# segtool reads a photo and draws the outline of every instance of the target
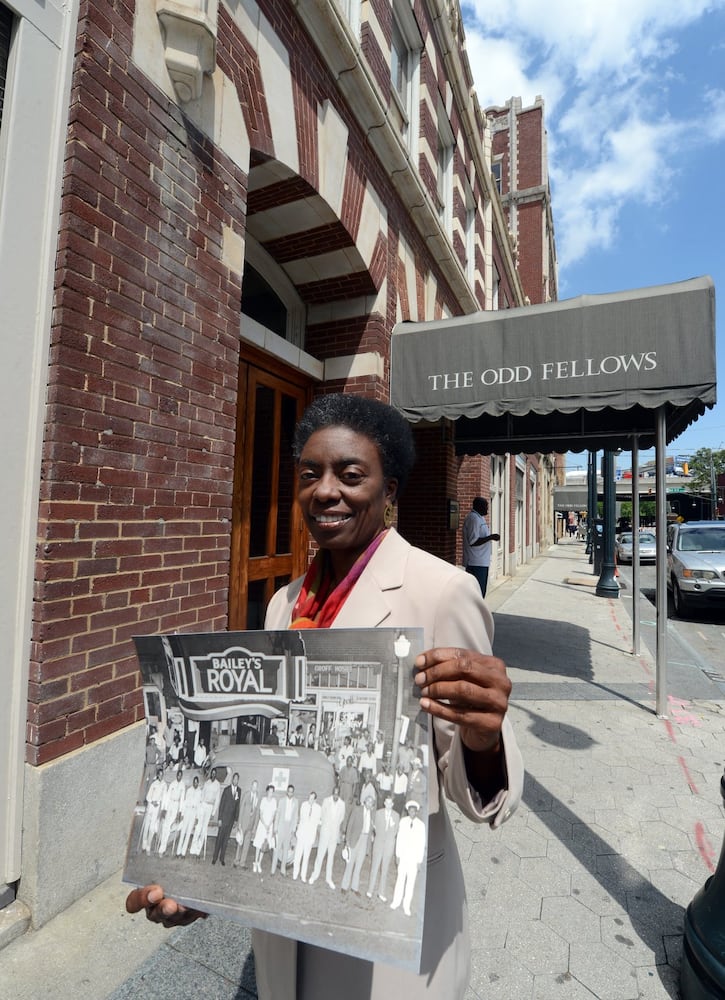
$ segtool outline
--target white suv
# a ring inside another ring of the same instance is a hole
[[[672,590],[674,609],[678,615],[682,615],[696,603],[717,603],[725,607],[725,521],[695,521],[687,523],[669,525],[667,531],[667,586]]]

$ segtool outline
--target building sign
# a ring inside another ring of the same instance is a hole
[[[698,279],[624,293],[591,296],[499,311],[490,311],[425,323],[406,322],[396,325],[391,342],[391,403],[412,420],[488,416],[546,414],[581,410],[628,409],[637,403],[650,408],[665,404],[683,407],[715,402],[714,290],[710,278]]]

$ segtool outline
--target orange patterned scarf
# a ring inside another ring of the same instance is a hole
[[[339,584],[335,585],[331,569],[329,551],[319,549],[308,570],[293,611],[290,629],[319,628],[330,628],[357,581],[388,531],[384,530],[374,538],[365,550],[357,559],[347,574]]]

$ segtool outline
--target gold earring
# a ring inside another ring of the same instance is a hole
[[[388,503],[384,508],[383,517],[383,522],[386,529],[390,527],[393,523],[394,517],[394,508],[392,504]]]

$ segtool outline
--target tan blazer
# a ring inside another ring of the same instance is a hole
[[[457,850],[440,785],[470,820],[497,826],[510,816],[520,801],[523,785],[523,765],[508,718],[502,731],[508,782],[490,802],[484,803],[467,781],[460,738],[456,726],[434,720],[434,749],[437,767],[431,769],[426,897],[421,970],[419,975],[382,964],[375,964],[257,930],[253,932],[259,1000],[336,1000],[341,982],[345,983],[345,1000],[388,1000],[392,996],[403,996],[408,1000],[462,1000],[470,978],[470,955],[464,883]],[[408,544],[392,528],[373,556],[334,622],[334,627],[424,627],[426,648],[453,646],[490,654],[494,624],[473,576]],[[302,582],[300,578],[275,594],[267,611],[265,628],[287,628]]]

